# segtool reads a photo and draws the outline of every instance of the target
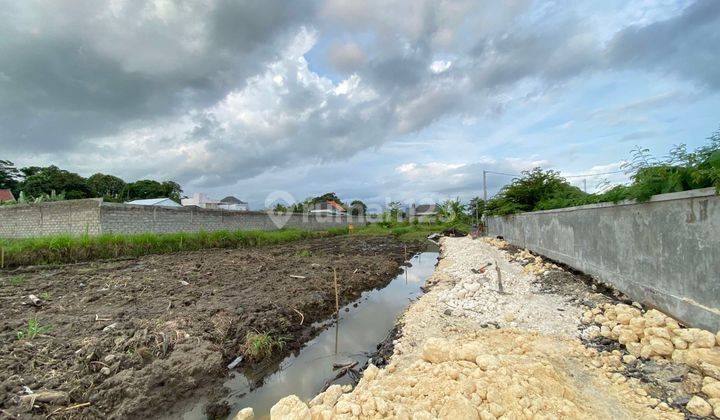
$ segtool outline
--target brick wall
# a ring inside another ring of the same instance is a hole
[[[87,199],[83,200],[73,200],[33,204],[21,204],[0,206],[0,237],[17,238],[63,234],[98,234],[100,230],[100,211],[101,199]]]

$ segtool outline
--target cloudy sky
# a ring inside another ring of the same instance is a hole
[[[205,192],[218,197],[233,194],[261,208],[268,193],[283,189],[299,199],[333,190],[343,198],[382,203],[390,199],[424,201],[481,194],[483,169],[512,174],[539,165],[573,175],[615,171],[636,144],[661,154],[676,142],[698,147],[720,124],[720,1],[623,0],[585,1],[370,0],[250,1],[0,0],[0,156],[22,166],[54,164],[87,175],[97,172],[112,173],[129,180],[150,178],[180,181],[186,193]],[[494,174],[488,179],[493,190],[510,178]],[[608,176],[612,182],[622,180],[622,174]],[[599,177],[587,180],[591,190]]]

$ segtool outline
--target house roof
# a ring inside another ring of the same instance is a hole
[[[163,205],[163,203],[168,202],[168,201],[173,203],[169,205],[178,205],[177,203],[169,198],[165,197],[166,198],[160,198],[144,199],[134,200],[126,202],[126,204],[145,205]]]
[[[5,201],[15,201],[15,197],[9,189],[0,189],[0,202]]]
[[[424,213],[437,213],[439,207],[435,204],[422,204],[415,207],[415,214]]]
[[[233,196],[228,196],[224,198],[219,202],[230,204],[248,204],[245,202],[240,200]]]

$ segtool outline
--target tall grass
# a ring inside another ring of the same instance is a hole
[[[359,227],[353,230],[353,234],[368,235],[391,235],[403,241],[423,240],[432,233],[444,231],[449,225],[439,224],[412,224],[400,222],[388,225],[375,223],[365,226]]]
[[[209,248],[243,248],[279,244],[310,238],[342,235],[348,233],[346,226],[322,231],[308,231],[293,229],[284,229],[273,231],[229,231],[164,233],[166,234],[149,233],[128,235],[118,234],[106,234],[95,236],[83,235],[79,236],[63,235],[22,239],[0,239],[0,247],[4,248],[4,268],[31,265],[57,264],[123,257],[136,257],[149,254],[157,254],[197,250]]]

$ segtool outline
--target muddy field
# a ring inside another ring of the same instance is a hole
[[[285,342],[283,350],[276,350],[276,359],[297,349],[317,333],[310,324],[331,317],[335,307],[333,268],[338,272],[340,305],[356,299],[363,291],[384,285],[397,274],[405,255],[405,245],[388,237],[353,236],[311,240],[266,248],[231,250],[211,250],[42,269],[28,269],[0,274],[0,417],[109,418],[143,417],[161,414],[177,408],[176,403],[203,392],[218,400],[224,396],[221,384],[229,363],[242,353],[247,332],[266,333]],[[210,407],[210,414],[225,415],[223,405]],[[43,301],[35,305],[28,296],[33,294]],[[408,256],[421,245],[407,245]]]

